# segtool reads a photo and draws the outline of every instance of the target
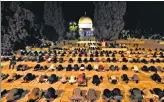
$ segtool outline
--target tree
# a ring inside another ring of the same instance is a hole
[[[94,20],[95,28],[94,33],[98,39],[113,40],[114,40],[118,39],[120,32],[123,29],[124,25],[123,16],[125,15],[126,9],[126,2],[114,2],[116,1],[112,2],[112,1],[110,2],[94,2],[95,7],[94,14]]]
[[[53,41],[57,41],[59,37],[59,36],[56,32],[56,31],[52,26],[46,25],[45,26],[43,32],[43,37],[44,35],[46,39],[47,38],[49,40]]]
[[[120,39],[126,39],[130,38],[129,30],[121,30],[120,35]]]
[[[77,32],[77,30],[78,26],[77,26],[76,22],[70,22],[69,29],[70,32]]]
[[[78,39],[79,35],[78,34],[78,27],[76,23],[77,22],[70,22],[69,27],[69,32],[66,33],[66,35],[67,39],[71,40]]]
[[[44,5],[44,16],[45,24],[48,25],[52,26],[58,34],[59,36],[59,40],[63,38],[64,38],[65,29],[64,22],[65,22],[64,19],[62,10],[61,3],[59,2],[54,2],[54,1],[52,2],[48,1],[50,2],[45,2]]]
[[[2,52],[12,51],[15,49],[13,48],[20,48],[25,47],[25,43],[26,43],[25,39],[28,37],[35,37],[39,36],[38,29],[40,28],[37,28],[37,24],[34,23],[35,16],[34,13],[27,9],[26,9],[22,6],[23,2],[17,2],[14,1],[10,2],[3,2],[2,12],[2,16],[3,16],[1,20],[2,22],[2,28],[3,30],[1,31],[3,40],[2,41]],[[21,43],[23,43],[21,47],[19,44]]]
[[[66,35],[68,40],[73,40],[77,38],[77,33],[73,32],[67,32]]]
[[[5,34],[1,37],[2,41],[1,39],[2,45],[1,43],[2,50],[1,48],[2,52],[10,52],[11,51],[12,53],[13,49],[13,44],[10,38],[10,35],[6,34]]]
[[[70,40],[72,37],[72,33],[68,32],[66,34],[67,39]]]

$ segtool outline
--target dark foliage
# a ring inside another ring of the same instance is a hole
[[[110,1],[112,2],[96,2],[94,3],[95,7],[94,16],[95,31],[94,33],[98,39],[113,40],[114,40],[118,39],[120,32],[123,29],[124,25],[123,16],[125,15],[126,9],[126,2],[114,2]]]

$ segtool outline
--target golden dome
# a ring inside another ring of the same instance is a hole
[[[92,22],[91,18],[83,16],[83,18],[82,16],[79,20],[79,24],[92,24]]]

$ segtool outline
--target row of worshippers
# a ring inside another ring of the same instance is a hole
[[[35,102],[40,100],[44,97],[46,100],[44,101],[52,101],[59,97],[59,90],[54,89],[56,88],[51,87],[46,90],[42,90],[42,89],[36,87],[35,89],[34,87],[30,93],[29,90],[25,90],[22,88],[14,88],[10,90],[5,90],[7,89],[2,90],[1,93],[2,97],[3,97],[7,94],[8,94],[6,97],[7,102],[11,102],[16,101],[20,99],[26,95],[28,94],[28,98],[27,102]],[[92,88],[89,88],[88,92],[86,94],[82,91],[86,91],[79,88],[74,88],[72,94],[69,98],[70,98],[70,101],[74,101],[79,102],[87,100],[88,101],[95,102],[98,98],[98,91]],[[103,90],[102,95],[102,99],[104,102],[108,102],[112,101],[116,102],[120,102],[122,101],[124,97],[123,92],[124,91],[118,88],[115,88],[111,90],[107,88]],[[129,91],[130,94],[129,97],[132,102],[135,101],[139,102],[143,102],[146,95],[149,95],[144,93],[145,89],[142,90],[137,88],[131,88]],[[149,90],[152,96],[147,102],[156,102],[155,100],[157,97],[158,101],[163,102],[164,100],[164,89],[156,88],[151,89],[153,90]]]
[[[23,75],[17,74],[18,73],[14,73],[11,75],[7,74],[3,74],[3,72],[1,76],[2,80],[7,79],[7,82],[12,82],[17,80],[22,77],[24,81],[22,81],[27,83],[34,80],[34,79],[38,77],[37,81],[42,83],[43,82],[49,82],[51,84],[56,83],[54,82],[61,81],[63,83],[70,82],[68,83],[73,84],[77,82],[79,86],[80,85],[84,85],[87,86],[87,82],[88,80],[85,74],[81,74],[77,77],[73,75],[72,75],[69,77],[66,76],[60,77],[55,74],[50,74],[52,75],[48,76],[45,74],[40,75],[40,76],[30,73],[27,73],[23,78]],[[122,74],[121,76],[122,82],[123,80],[126,84],[127,82],[128,84],[129,80],[135,81],[138,84],[140,82],[140,78],[139,75],[135,74],[134,73],[132,77],[128,77],[128,75],[126,74]],[[92,83],[97,86],[98,86],[103,82],[103,78],[102,76],[94,75],[93,75],[92,79]],[[162,78],[156,71],[155,73],[150,76],[150,78],[154,81],[158,83],[163,83]],[[114,75],[109,75],[111,76],[107,76],[108,80],[111,84],[117,84],[119,82],[119,78]]]

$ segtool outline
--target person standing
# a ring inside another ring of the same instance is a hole
[[[16,56],[14,55],[10,61],[9,68],[10,70],[12,65],[12,69],[14,69],[14,67],[16,64]]]

